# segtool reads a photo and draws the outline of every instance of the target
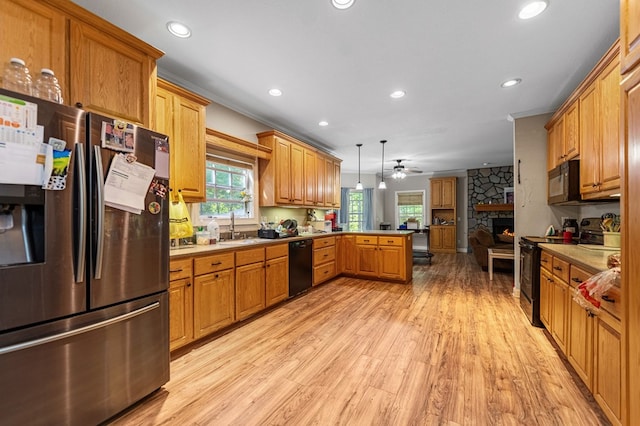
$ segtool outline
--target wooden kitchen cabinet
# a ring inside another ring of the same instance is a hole
[[[411,255],[412,239],[412,235],[400,236],[380,236],[358,235],[355,237],[356,253],[356,276],[368,278],[378,278],[387,280],[407,282],[412,279],[412,259]]]
[[[562,157],[564,149],[565,125],[564,116],[561,116],[548,131],[548,151],[547,166],[548,170],[552,170],[561,162],[559,157]]]
[[[456,205],[456,177],[447,177],[445,178],[434,178],[430,179],[431,187],[431,207],[439,209],[454,209]]]
[[[581,143],[584,149],[580,165],[582,199],[603,198],[619,191],[620,185],[620,110],[620,68],[618,56],[618,45],[610,56],[610,61],[598,75],[593,87],[589,87],[593,92],[587,92],[585,97],[594,96],[589,102],[589,108],[597,107],[591,118],[591,113],[584,116],[585,120],[591,119],[590,123],[581,123],[587,133],[581,139]]]
[[[573,299],[573,295],[580,284],[593,275],[572,264],[570,270],[570,292],[567,323],[568,323],[567,350],[567,358],[588,389],[592,390],[593,354],[593,340],[594,332],[593,328],[594,318],[594,314],[584,308]]]
[[[356,245],[357,261],[356,268],[357,268],[356,275],[363,277],[378,277],[378,269],[377,248],[378,240],[376,236],[356,236]]]
[[[549,271],[542,267],[540,269],[540,315],[541,321],[547,330],[551,330],[551,309],[553,293],[553,280],[552,275]]]
[[[567,109],[562,116],[560,116],[550,129],[548,133],[548,152],[547,169],[551,170],[564,162],[574,158],[580,154],[579,127],[579,112],[580,110],[578,101],[574,101]]]
[[[341,238],[341,244],[339,250],[340,268],[339,272],[344,274],[354,276],[357,272],[357,260],[356,239],[355,235],[343,235]]]
[[[273,130],[257,134],[259,144],[272,150],[271,160],[261,159],[259,163],[260,206],[298,206],[339,208],[339,202],[335,204],[335,189],[339,182],[335,175],[335,163],[340,164],[341,160],[322,153],[315,148],[278,131]]]
[[[620,29],[621,51],[621,72],[626,73],[630,72],[636,66],[640,63],[640,0],[620,0]]]
[[[234,260],[234,253],[230,252],[199,257],[194,259],[195,290],[194,295],[194,338],[201,338],[235,322]]]
[[[566,354],[567,344],[567,317],[569,297],[570,293],[568,284],[569,274],[569,263],[554,256],[552,264],[553,274],[553,280],[551,316],[551,334],[558,345]]]
[[[265,249],[263,247],[259,248],[240,251],[236,252],[236,317],[238,321],[242,320],[262,310],[266,307],[265,267]]]
[[[190,343],[193,339],[193,278],[192,257],[187,259],[171,260],[169,270],[169,326],[170,324],[169,334],[170,350],[176,349]]]
[[[315,286],[335,277],[337,273],[336,262],[336,237],[334,236],[329,237],[315,238],[313,244],[313,285]]]
[[[456,177],[430,178],[431,204],[431,217],[432,215],[430,230],[430,251],[434,253],[455,253],[457,249],[456,225],[457,221],[456,196]],[[438,225],[444,221],[448,224],[446,225]]]
[[[34,75],[42,68],[48,68],[54,71],[62,89],[65,103],[69,104],[69,87],[67,79],[68,62],[66,58],[67,30],[67,16],[61,11],[41,2],[17,0],[0,0],[0,41],[0,57],[4,63],[14,56],[25,60],[27,66]]]
[[[436,253],[456,253],[456,227],[453,225],[432,225],[430,228],[430,251]]]
[[[266,264],[265,279],[265,293],[266,307],[271,306],[288,298],[289,286],[289,270],[288,243],[265,247]]]
[[[622,385],[622,356],[621,323],[602,309],[595,320],[594,355],[594,370],[592,394],[613,425],[622,425]],[[638,400],[630,405],[630,411],[636,410],[631,405],[637,405]]]
[[[162,79],[158,79],[158,85],[156,99],[156,108],[157,112],[155,129],[159,132],[169,136],[170,152],[170,186],[174,191],[174,195],[180,189],[186,202],[200,202],[206,199],[205,173],[206,145],[205,139],[206,123],[206,107],[210,101]]]
[[[404,281],[406,278],[406,265],[407,263],[405,241],[405,237],[387,236],[379,236],[378,239],[379,277],[386,279]]]
[[[0,32],[2,36],[0,54],[3,58],[18,57],[23,59],[34,74],[44,67],[54,71],[61,85],[65,104],[71,105],[82,104],[83,109],[148,127],[152,126],[155,115],[156,61],[163,53],[110,23],[71,2],[62,0],[30,1],[1,0]]]

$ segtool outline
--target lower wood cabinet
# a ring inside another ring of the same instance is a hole
[[[337,273],[336,264],[336,237],[334,236],[328,237],[316,238],[313,242],[313,285],[317,285],[335,277]]]
[[[594,274],[544,251],[541,256],[540,283],[540,312],[541,320],[565,355],[578,375],[588,388],[612,424],[621,426],[622,404],[622,352],[620,312],[620,289],[614,286],[603,295],[600,310],[596,313],[586,310],[573,299],[577,287]]]
[[[170,262],[169,305],[169,319],[170,331],[169,330],[170,351],[193,341],[193,295],[192,258],[171,260]]]
[[[347,275],[355,275],[357,270],[357,255],[355,237],[354,235],[342,235],[338,250],[339,256],[339,273],[343,273]]]
[[[194,281],[195,285],[194,294],[194,338],[201,338],[235,322],[235,311],[234,300],[235,296],[234,285],[234,265],[234,253],[230,252],[194,258]]]
[[[242,320],[266,308],[265,278],[265,252],[264,247],[236,252],[236,310],[237,320]]]
[[[436,252],[447,253],[456,253],[457,244],[456,243],[456,225],[432,225],[430,228],[430,251],[436,253]]]
[[[266,265],[265,280],[266,294],[266,306],[268,307],[287,299],[289,291],[289,274],[288,243],[265,247]]]
[[[390,280],[407,282],[412,279],[412,260],[411,255],[412,239],[412,235],[400,236],[380,236],[358,235],[355,240],[356,250],[356,276],[386,279]]]

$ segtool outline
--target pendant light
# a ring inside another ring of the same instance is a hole
[[[382,145],[382,158],[381,177],[381,181],[379,185],[378,189],[387,189],[386,184],[384,181],[384,144],[388,141],[384,140],[379,141]]]
[[[357,190],[363,190],[363,186],[360,179],[360,156],[361,146],[364,145],[360,143],[355,145],[358,147],[358,181],[355,188]]]

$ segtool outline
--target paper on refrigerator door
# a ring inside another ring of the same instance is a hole
[[[53,159],[53,150],[51,146],[42,143],[35,145],[0,141],[0,183],[9,184],[40,185],[48,181],[51,174]]]
[[[125,155],[121,154],[117,154],[113,159],[105,182],[105,204],[109,206],[140,215],[145,208],[144,201],[151,182],[156,171],[151,167],[137,162],[128,162]]]

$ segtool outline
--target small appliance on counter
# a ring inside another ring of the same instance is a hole
[[[273,239],[279,238],[279,234],[277,230],[273,229],[259,229],[258,232],[258,238]]]

